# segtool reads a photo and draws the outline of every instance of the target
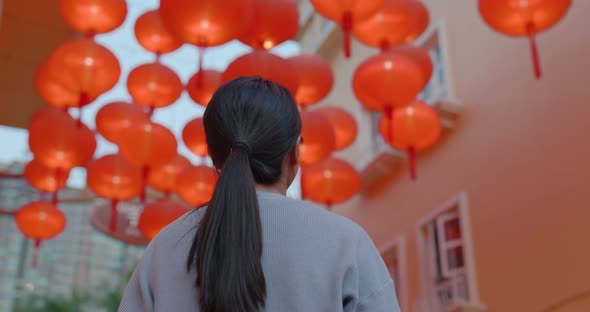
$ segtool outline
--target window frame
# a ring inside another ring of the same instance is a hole
[[[397,258],[397,263],[399,275],[399,280],[394,280],[395,292],[402,311],[408,311],[408,275],[407,260],[406,241],[404,235],[400,235],[383,246],[379,251],[387,267],[387,261],[384,260],[389,254],[393,252]]]
[[[464,263],[464,268],[460,271],[466,275],[468,286],[467,290],[469,299],[465,302],[455,302],[455,304],[466,304],[473,306],[486,307],[480,301],[476,271],[475,266],[476,261],[474,253],[470,222],[470,217],[467,193],[462,192],[439,206],[424,217],[416,224],[417,254],[419,261],[419,270],[421,295],[418,299],[421,303],[429,308],[428,311],[439,311],[437,307],[436,287],[435,280],[431,277],[435,276],[435,270],[434,255],[430,254],[434,251],[434,241],[429,238],[432,237],[432,231],[438,231],[436,224],[439,217],[444,216],[450,212],[455,214],[459,219],[459,225],[461,229]],[[456,275],[451,274],[450,277],[442,276],[446,278],[452,278]],[[446,272],[456,274],[457,272]]]

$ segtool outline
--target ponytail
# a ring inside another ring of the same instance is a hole
[[[204,312],[226,312],[230,311],[245,312],[257,311],[264,305],[266,293],[265,280],[261,262],[262,250],[262,231],[258,201],[255,188],[255,179],[250,165],[251,149],[247,143],[239,141],[233,144],[230,152],[223,164],[214,193],[192,242],[187,261],[188,272],[195,266],[197,273],[196,285],[199,293],[200,308]]]

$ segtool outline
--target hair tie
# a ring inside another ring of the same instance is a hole
[[[236,149],[240,149],[246,152],[249,157],[252,153],[252,151],[248,143],[241,141],[237,141],[235,142],[234,142],[231,148],[232,151]]]

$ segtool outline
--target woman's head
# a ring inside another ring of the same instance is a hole
[[[256,77],[240,77],[229,82],[219,88],[210,101],[204,115],[204,123],[209,153],[216,167],[220,169],[230,154],[234,145],[239,145],[249,153],[250,166],[257,184],[270,185],[277,183],[282,178],[287,178],[289,184],[295,176],[297,160],[296,148],[301,130],[301,122],[298,109],[293,97],[287,89],[273,82]]]
[[[194,237],[187,261],[187,270],[196,269],[197,273],[196,283],[202,312],[229,311],[243,312],[258,311],[264,304],[266,293],[265,281],[261,263],[262,249],[262,232],[255,184],[266,186],[280,186],[284,191],[294,178],[297,170],[297,146],[301,129],[301,121],[296,103],[287,89],[270,81],[254,77],[240,77],[225,84],[216,91],[208,105],[204,115],[204,123],[209,153],[220,174],[214,193]]]

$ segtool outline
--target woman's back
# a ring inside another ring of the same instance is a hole
[[[366,233],[357,225],[349,220],[302,201],[293,200],[276,193],[258,192],[263,238],[263,249],[262,264],[266,281],[266,302],[263,311],[283,311],[287,312],[330,311],[399,311],[394,294],[393,283],[378,253]],[[119,312],[162,311],[192,312],[200,311],[194,285],[196,272],[187,273],[185,263],[191,240],[204,210],[199,210],[186,215],[162,231],[149,246],[128,287]]]
[[[281,311],[398,311],[391,279],[374,246],[364,231],[350,221],[305,203],[287,199],[284,195],[297,174],[301,135],[301,120],[297,105],[288,90],[273,82],[255,77],[241,77],[224,84],[214,94],[205,111],[203,118],[209,155],[220,174],[212,197],[206,208],[187,215],[167,228],[150,243],[127,288],[120,310],[124,312],[177,311],[228,312]]]

